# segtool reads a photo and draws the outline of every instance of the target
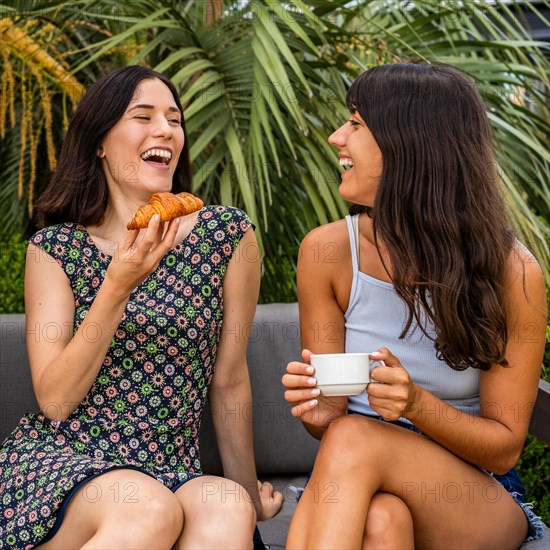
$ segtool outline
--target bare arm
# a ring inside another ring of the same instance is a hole
[[[341,276],[346,260],[341,251],[328,262],[318,253],[329,242],[333,244],[328,227],[321,227],[309,233],[301,244],[298,262],[297,277],[301,335],[304,362],[309,364],[310,353],[343,353],[345,346],[345,328],[344,313],[336,297],[333,282],[336,277]],[[307,381],[315,376],[312,366],[307,371],[303,362],[291,362],[287,368],[287,373],[283,378],[283,383],[286,388],[285,397],[293,406],[292,413],[300,419],[310,434],[320,439],[332,420],[347,413],[347,397],[328,398],[321,396],[318,389]]]
[[[93,384],[99,371],[132,291],[141,282],[155,269],[163,255],[172,247],[178,224],[173,222],[163,240],[158,222],[151,222],[149,228],[136,239],[138,231],[130,232],[118,250],[108,269],[107,274],[87,315],[74,335],[74,297],[67,277],[58,263],[39,248],[31,244],[28,249],[25,278],[25,299],[28,353],[33,384],[38,403],[43,413],[52,420],[65,420],[82,401]]]
[[[225,476],[237,482],[247,490],[254,503],[259,520],[266,519],[274,515],[282,505],[282,495],[277,492],[274,496],[263,490],[260,497],[253,451],[252,422],[250,415],[252,400],[246,357],[248,330],[253,320],[259,291],[260,279],[260,257],[253,230],[249,229],[240,242],[230,262],[224,279],[223,292],[224,298],[222,331],[216,359],[216,369],[209,388],[209,398],[216,437],[222,461]]]
[[[400,409],[392,409],[388,402],[398,403],[402,399],[402,414],[416,425],[421,431],[463,459],[498,474],[504,473],[517,464],[527,432],[532,410],[536,397],[545,340],[546,314],[546,299],[542,273],[537,263],[524,252],[514,251],[508,263],[508,274],[506,288],[509,337],[506,352],[509,367],[493,365],[491,369],[480,374],[480,416],[473,416],[459,411],[425,390],[407,381],[406,375],[398,360],[387,351],[382,349],[381,358],[387,358],[386,366],[373,369],[373,378],[386,384],[371,384],[368,389],[370,405],[387,419],[394,419]],[[402,391],[408,383],[412,388],[411,392]]]

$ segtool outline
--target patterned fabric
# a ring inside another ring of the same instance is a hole
[[[41,412],[25,415],[0,448],[0,549],[14,548],[28,550],[43,540],[51,530],[64,497],[81,481],[118,466],[129,466],[149,474],[170,488],[201,471],[198,438],[203,407],[214,368],[223,312],[222,290],[227,266],[239,241],[252,224],[244,212],[231,207],[209,206],[201,210],[196,224],[186,239],[165,255],[158,267],[132,294],[97,377],[84,400],[65,421],[51,421],[46,416],[55,417],[57,405],[49,402]],[[40,230],[29,240],[59,262],[70,282],[75,300],[75,332],[84,319],[104,279],[111,258],[100,251],[82,226],[66,223]],[[88,338],[94,338],[96,333],[90,327]]]

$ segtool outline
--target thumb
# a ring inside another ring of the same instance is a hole
[[[310,358],[312,354],[312,352],[311,351],[307,349],[303,349],[302,352],[302,357],[304,362],[308,364],[311,364]]]
[[[133,229],[135,230],[129,230],[126,235],[122,242],[122,243],[119,244],[119,249],[125,252],[131,248],[135,242],[141,230],[137,229]]]
[[[400,366],[400,362],[398,358],[394,355],[393,355],[389,349],[384,347],[385,348],[380,348],[374,352],[370,353],[369,356],[373,361],[383,361],[386,366],[392,367],[396,367]]]

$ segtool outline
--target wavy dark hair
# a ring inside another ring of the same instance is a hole
[[[398,294],[406,304],[410,314],[401,338],[409,331],[413,320],[434,343],[438,357],[458,371],[470,367],[487,370],[494,364],[507,366],[505,355],[508,334],[503,292],[503,282],[507,260],[516,239],[510,225],[498,178],[491,131],[484,104],[474,84],[467,75],[453,67],[410,64],[393,64],[371,68],[354,81],[348,92],[347,101],[349,109],[361,115],[382,150],[383,168],[375,203],[370,207],[354,207],[352,211],[366,211],[373,220],[374,236],[377,248],[381,242],[387,250],[393,271],[392,280]],[[427,335],[422,319],[430,319],[435,325],[436,337]]]
[[[37,226],[42,227],[64,222],[74,222],[84,225],[96,225],[102,222],[108,201],[108,187],[101,160],[96,154],[104,138],[109,131],[123,116],[140,82],[146,79],[159,79],[168,87],[182,116],[182,125],[185,132],[182,106],[176,89],[167,77],[148,68],[137,66],[128,66],[113,71],[101,78],[90,87],[79,104],[72,118],[60,153],[57,167],[46,189],[37,202]],[[188,144],[186,139],[174,173],[172,189],[174,193],[191,190],[191,179]]]

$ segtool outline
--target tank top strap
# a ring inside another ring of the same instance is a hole
[[[351,254],[352,262],[353,272],[354,278],[359,271],[359,215],[352,216],[348,215],[346,217],[350,241]]]

